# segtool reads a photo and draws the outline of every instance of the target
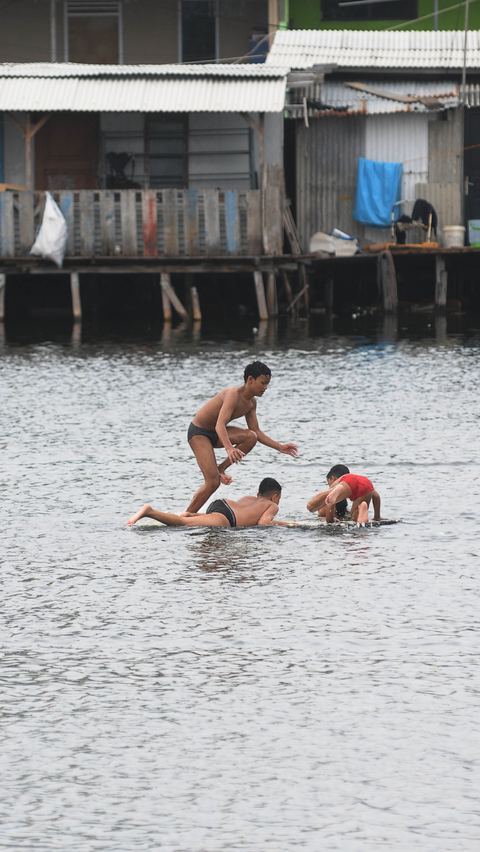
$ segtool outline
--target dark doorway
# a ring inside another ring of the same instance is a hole
[[[90,113],[64,113],[52,115],[38,133],[35,142],[35,185],[37,190],[93,189],[98,187],[98,157],[99,115]]]

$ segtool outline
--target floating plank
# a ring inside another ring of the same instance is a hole
[[[0,256],[7,257],[15,257],[14,232],[14,216],[13,193],[9,192],[2,192],[0,195]]]
[[[184,190],[184,219],[185,241],[185,254],[188,256],[196,256],[200,253],[199,236],[198,205],[198,194],[196,190]]]
[[[247,217],[247,254],[253,256],[260,256],[262,253],[262,232],[261,209],[261,195],[260,190],[249,190],[246,197]]]
[[[158,256],[157,236],[157,190],[144,190],[142,193],[142,215],[143,237],[143,252],[145,257],[154,257]]]
[[[238,200],[238,192],[231,190],[225,191],[225,214],[226,234],[227,254],[241,254],[240,216]]]
[[[219,191],[214,189],[204,190],[205,233],[205,242],[207,255],[219,255],[221,251],[220,238],[219,196]]]
[[[23,191],[18,194],[19,235],[20,249],[21,256],[27,256],[34,242],[34,202],[33,191]]]
[[[81,190],[79,193],[80,207],[80,255],[91,258],[94,254],[94,192],[90,190]]]
[[[66,191],[62,190],[60,193],[60,208],[67,224],[67,231],[66,256],[74,256],[75,252],[74,229],[74,195],[73,191]]]
[[[162,190],[163,214],[164,244],[164,252],[166,256],[179,256],[178,239],[177,210],[177,190]]]
[[[122,255],[128,257],[137,256],[138,252],[137,247],[136,206],[136,191],[128,190],[120,190],[121,217],[122,251]]]
[[[115,198],[114,191],[110,190],[100,190],[99,195],[100,221],[101,241],[101,252],[103,256],[111,256],[115,254]]]

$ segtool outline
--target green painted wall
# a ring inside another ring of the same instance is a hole
[[[320,0],[289,0],[290,24],[290,29],[341,29],[364,30],[383,30],[404,22],[391,20],[390,21],[326,22],[322,24],[320,8]],[[446,30],[464,29],[464,7],[439,15],[439,29]],[[480,3],[480,2],[470,2],[469,15],[469,29],[480,29]],[[422,21],[399,28],[406,30],[430,30],[434,28],[434,20],[433,16]],[[428,15],[434,11],[434,0],[418,0],[418,16]],[[446,8],[456,4],[457,0],[439,0],[439,9]]]

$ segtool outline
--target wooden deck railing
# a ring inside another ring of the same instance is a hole
[[[123,257],[172,257],[281,255],[283,248],[283,196],[274,181],[269,183],[264,191],[263,212],[260,189],[242,192],[213,190],[88,190],[51,192],[67,220],[68,230],[66,257],[77,258],[118,256]],[[41,223],[45,199],[44,192],[0,192],[0,257],[26,257],[32,247],[37,230]]]

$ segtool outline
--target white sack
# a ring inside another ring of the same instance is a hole
[[[343,257],[355,255],[359,249],[358,240],[355,238],[346,239],[327,234],[323,232],[317,232],[311,238],[309,246],[310,253],[316,254],[320,257],[326,254]]]
[[[66,244],[68,230],[66,221],[61,211],[49,192],[46,192],[46,201],[42,223],[33,246],[30,253],[53,261],[59,268],[62,267]]]

